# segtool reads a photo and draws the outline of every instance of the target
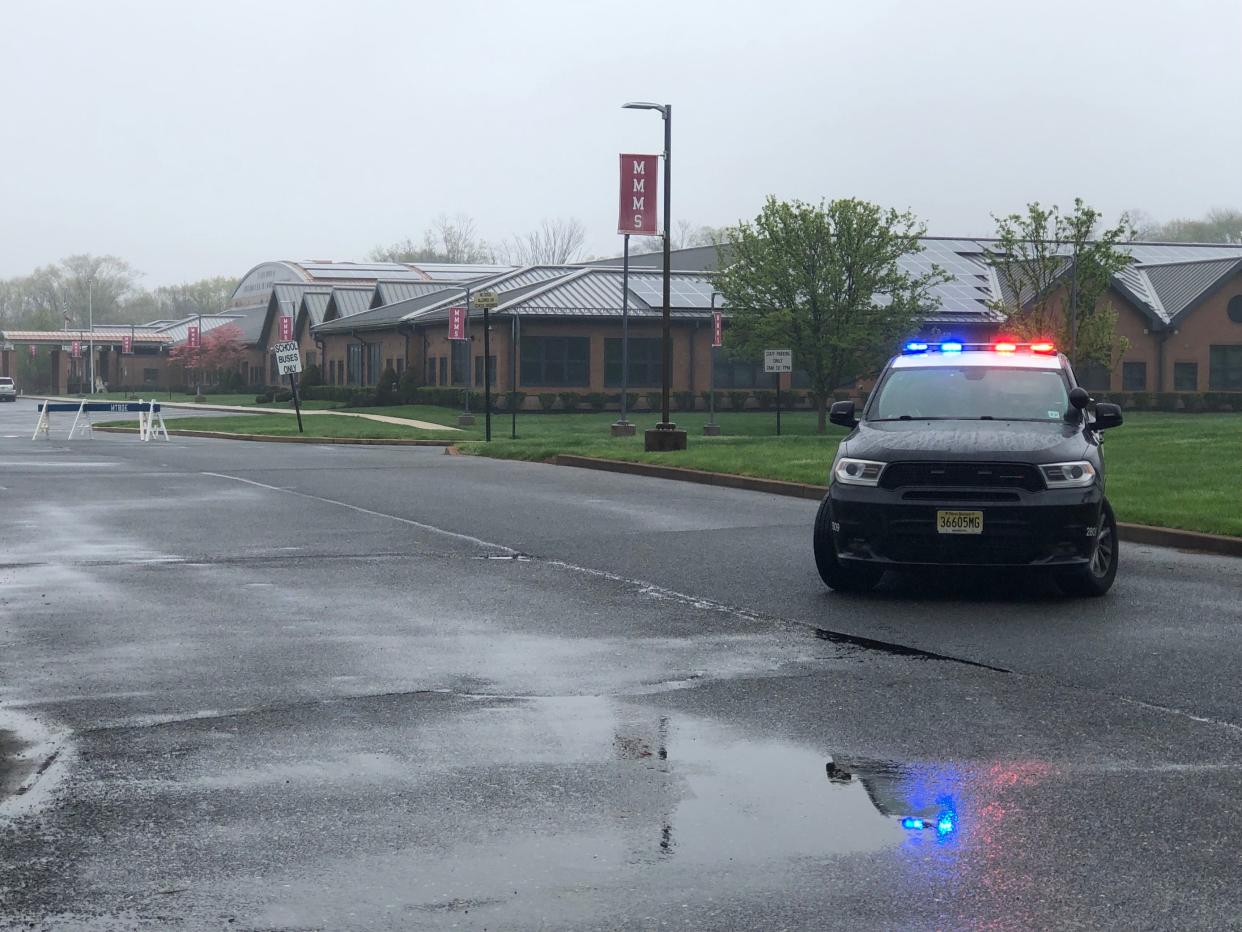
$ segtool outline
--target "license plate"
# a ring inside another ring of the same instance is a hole
[[[978,535],[982,533],[983,527],[983,515],[981,511],[937,511],[937,531],[941,534],[967,534]]]

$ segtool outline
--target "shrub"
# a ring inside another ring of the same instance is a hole
[[[1200,413],[1206,410],[1205,400],[1202,393],[1186,393],[1182,395],[1183,411],[1190,413]]]
[[[538,397],[540,405],[543,411],[551,411],[557,400],[557,395],[554,393],[540,393]]]
[[[677,391],[672,393],[672,399],[678,411],[694,411],[695,395],[694,391]]]
[[[767,410],[773,407],[775,396],[775,392],[771,390],[757,390],[753,393],[760,409]]]
[[[746,391],[729,391],[727,393],[732,410],[740,411],[745,409],[746,404],[750,397],[750,392]]]
[[[700,393],[703,400],[705,409],[711,410],[714,397],[716,409],[720,407],[721,393],[717,391],[704,391]]]
[[[290,402],[292,399],[292,390],[281,390],[283,391],[275,392],[272,396],[272,400],[279,403],[286,402]]]
[[[255,400],[257,404],[268,404],[273,402],[273,395],[269,393],[255,395]]]
[[[414,402],[415,393],[419,386],[417,369],[411,367],[404,370],[398,380],[397,389],[397,397],[401,404],[410,404]]]
[[[590,392],[583,397],[585,401],[593,411],[598,412],[603,411],[609,400],[609,396],[601,392]]]
[[[557,394],[565,411],[574,411],[579,407],[582,401],[582,394],[575,392],[562,392]]]
[[[627,412],[637,409],[640,405],[641,398],[640,393],[634,392],[626,392],[625,396]]]
[[[391,405],[397,403],[397,394],[398,378],[395,371],[391,366],[387,366],[382,372],[375,391],[377,405]]]
[[[509,410],[519,410],[523,407],[527,394],[520,391],[511,391],[507,393],[508,397],[508,404]]]
[[[340,386],[317,385],[304,388],[302,392],[302,397],[307,400],[329,401],[341,404],[347,404],[355,390],[348,387]]]
[[[322,374],[318,365],[314,363],[309,363],[300,375],[300,388],[304,389],[321,385],[323,384]],[[233,374],[240,380],[240,371]]]
[[[347,407],[369,407],[376,405],[376,395],[369,391],[361,390],[363,391],[355,390],[347,403]]]

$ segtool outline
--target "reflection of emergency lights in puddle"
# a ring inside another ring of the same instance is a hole
[[[902,828],[913,833],[933,830],[938,840],[946,840],[958,832],[959,824],[956,803],[952,795],[939,794],[933,807],[920,802],[917,797],[922,795],[919,784],[923,783],[913,768],[903,768],[890,764],[877,764],[847,769],[831,760],[825,767],[830,781],[839,785],[848,784],[856,780],[866,788],[868,796],[877,810],[885,815],[893,816],[902,809],[916,811],[934,809],[935,817],[910,815],[902,816],[897,819]]]

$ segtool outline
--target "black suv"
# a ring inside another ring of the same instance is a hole
[[[1069,363],[1050,343],[911,343],[884,367],[860,420],[852,402],[836,402],[829,413],[832,423],[853,428],[840,444],[829,478],[829,490],[816,519],[813,550],[821,577],[831,589],[865,591],[877,584],[886,568],[953,566],[1047,567],[1066,594],[1100,597],[1110,589],[1118,568],[1118,544],[1114,515],[1105,495],[1101,432],[1123,423],[1119,406],[1095,403],[1076,383]]]

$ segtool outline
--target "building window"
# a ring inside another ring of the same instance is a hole
[[[1230,299],[1227,306],[1227,313],[1230,320],[1235,323],[1242,324],[1242,295],[1237,295]]]
[[[451,352],[451,361],[452,365],[451,378],[451,385],[468,385],[469,373],[470,345],[468,341],[452,341]]]
[[[448,358],[442,355],[439,359],[439,377],[438,384],[443,386],[448,384]]]
[[[1090,361],[1083,364],[1079,369],[1077,374],[1080,386],[1089,391],[1108,391],[1111,386],[1111,374],[1109,369],[1101,363]]]
[[[1123,362],[1123,381],[1122,391],[1146,391],[1146,362]]]
[[[714,369],[714,388],[722,389],[770,387],[772,383],[772,377],[763,371],[763,363],[730,360],[718,357]]]
[[[379,369],[382,348],[380,344],[376,343],[372,344],[367,344],[367,368],[365,385],[377,385],[381,373]]]
[[[404,371],[404,358],[397,358],[395,361],[395,372],[399,379]]]
[[[437,373],[436,358],[431,357],[426,360],[426,370],[427,368],[425,383],[427,385],[435,385],[437,382],[436,371]]]
[[[1198,391],[1198,368],[1197,363],[1189,362],[1175,362],[1174,367],[1174,391]]]
[[[629,367],[628,388],[662,386],[661,340],[656,338],[629,338]],[[618,338],[605,339],[605,387],[620,387],[622,383],[622,340]]]
[[[143,368],[143,379],[144,383],[157,384],[159,381],[159,370],[154,368]]]
[[[483,356],[476,356],[474,362],[474,385],[479,386],[484,386],[483,369]],[[497,384],[497,357],[493,355],[488,357],[488,374],[490,378],[490,383],[494,388]]]
[[[521,381],[524,386],[573,387],[587,387],[590,382],[589,362],[590,342],[589,337],[548,337],[533,336],[521,338]]]
[[[346,384],[353,385],[360,384],[363,360],[362,353],[363,345],[356,343],[349,343],[346,348],[347,353],[346,360]]]
[[[1242,390],[1242,345],[1212,345],[1210,349],[1209,390],[1222,391]]]

